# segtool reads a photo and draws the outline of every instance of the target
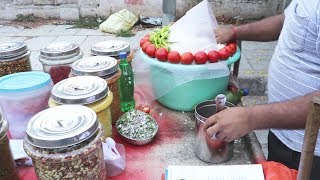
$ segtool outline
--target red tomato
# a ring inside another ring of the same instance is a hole
[[[160,61],[166,61],[167,59],[168,54],[168,50],[165,48],[161,48],[157,49],[155,53],[155,57]]]
[[[206,53],[202,51],[197,52],[194,56],[195,62],[198,64],[204,64],[208,61],[208,57]]]
[[[183,53],[181,56],[181,63],[184,64],[192,64],[193,60],[193,58],[194,58],[192,53],[190,52],[185,52],[187,53]]]
[[[231,51],[233,55],[237,50],[237,44],[234,42],[230,43],[226,45],[228,46],[233,50]]]
[[[229,58],[231,52],[227,49],[225,47],[223,48],[218,51],[220,59],[225,60]]]
[[[235,53],[232,52],[234,51],[232,47],[228,46],[227,46],[223,48],[227,49],[228,52],[229,50],[229,56],[231,56]]]
[[[220,59],[219,54],[217,51],[213,50],[209,52],[208,55],[209,60],[211,63],[215,63],[216,62]]]
[[[146,49],[146,53],[149,57],[154,58],[155,56],[155,54],[156,50],[157,50],[155,45],[153,44],[149,45]]]
[[[140,46],[141,48],[144,43],[149,41],[149,38],[145,37],[141,39],[140,42]]]
[[[170,51],[168,54],[168,61],[172,63],[176,63],[175,64],[180,62],[181,58],[180,54],[178,53],[180,52],[174,51]]]
[[[143,52],[146,52],[146,48],[153,43],[150,42],[148,41],[144,43],[141,48],[142,48]]]

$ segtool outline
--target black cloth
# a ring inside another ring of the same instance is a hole
[[[290,149],[284,144],[270,131],[269,130],[268,139],[268,161],[275,161],[283,164],[292,169],[294,169],[298,170],[299,166],[300,159],[301,153]],[[310,179],[313,180],[320,180],[320,157],[316,156],[314,156]]]

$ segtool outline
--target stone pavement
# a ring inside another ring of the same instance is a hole
[[[31,52],[31,64],[33,70],[42,70],[42,66],[38,59],[41,47],[49,43],[59,41],[70,41],[78,43],[85,57],[90,55],[90,49],[92,45],[98,42],[106,40],[124,40],[130,43],[132,49],[138,49],[139,45],[139,40],[145,35],[153,30],[152,28],[139,30],[136,33],[134,37],[116,37],[116,35],[104,33],[98,30],[86,29],[72,29],[70,25],[44,25],[30,29],[26,29],[22,27],[9,25],[3,25],[0,21],[0,42],[7,41],[25,41]],[[268,67],[276,42],[250,42],[244,41],[242,44],[242,52],[239,71],[239,81],[241,87],[249,87],[251,91],[249,96],[244,99],[244,104],[249,106],[254,104],[263,103],[267,101],[265,96]],[[264,150],[266,152],[267,143],[266,142],[266,130],[256,131],[258,138],[261,143]]]

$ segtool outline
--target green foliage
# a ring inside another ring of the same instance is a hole
[[[94,29],[98,29],[100,24],[104,21],[106,20],[106,19],[98,17],[98,16],[94,17],[81,17],[79,20],[75,21],[74,22],[72,27],[70,28],[77,28]]]
[[[134,33],[130,30],[125,31],[123,30],[119,31],[116,35],[122,37],[131,37],[135,35],[135,33]]]
[[[36,21],[36,17],[32,14],[26,15],[19,14],[15,17],[17,17],[15,20],[15,21],[20,22],[35,22]]]

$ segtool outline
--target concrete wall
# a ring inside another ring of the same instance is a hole
[[[33,14],[37,17],[46,18],[55,18],[67,20],[75,20],[82,16],[92,16],[94,15],[107,16],[124,8],[129,10],[137,15],[142,14],[148,16],[162,16],[162,0],[0,0],[0,19],[11,20],[15,19],[18,14],[28,15],[29,14]],[[275,14],[281,12],[286,0],[209,0],[216,16],[234,17],[239,15],[247,19],[254,19]],[[176,0],[176,16],[179,17],[183,16],[185,12],[202,0]]]

